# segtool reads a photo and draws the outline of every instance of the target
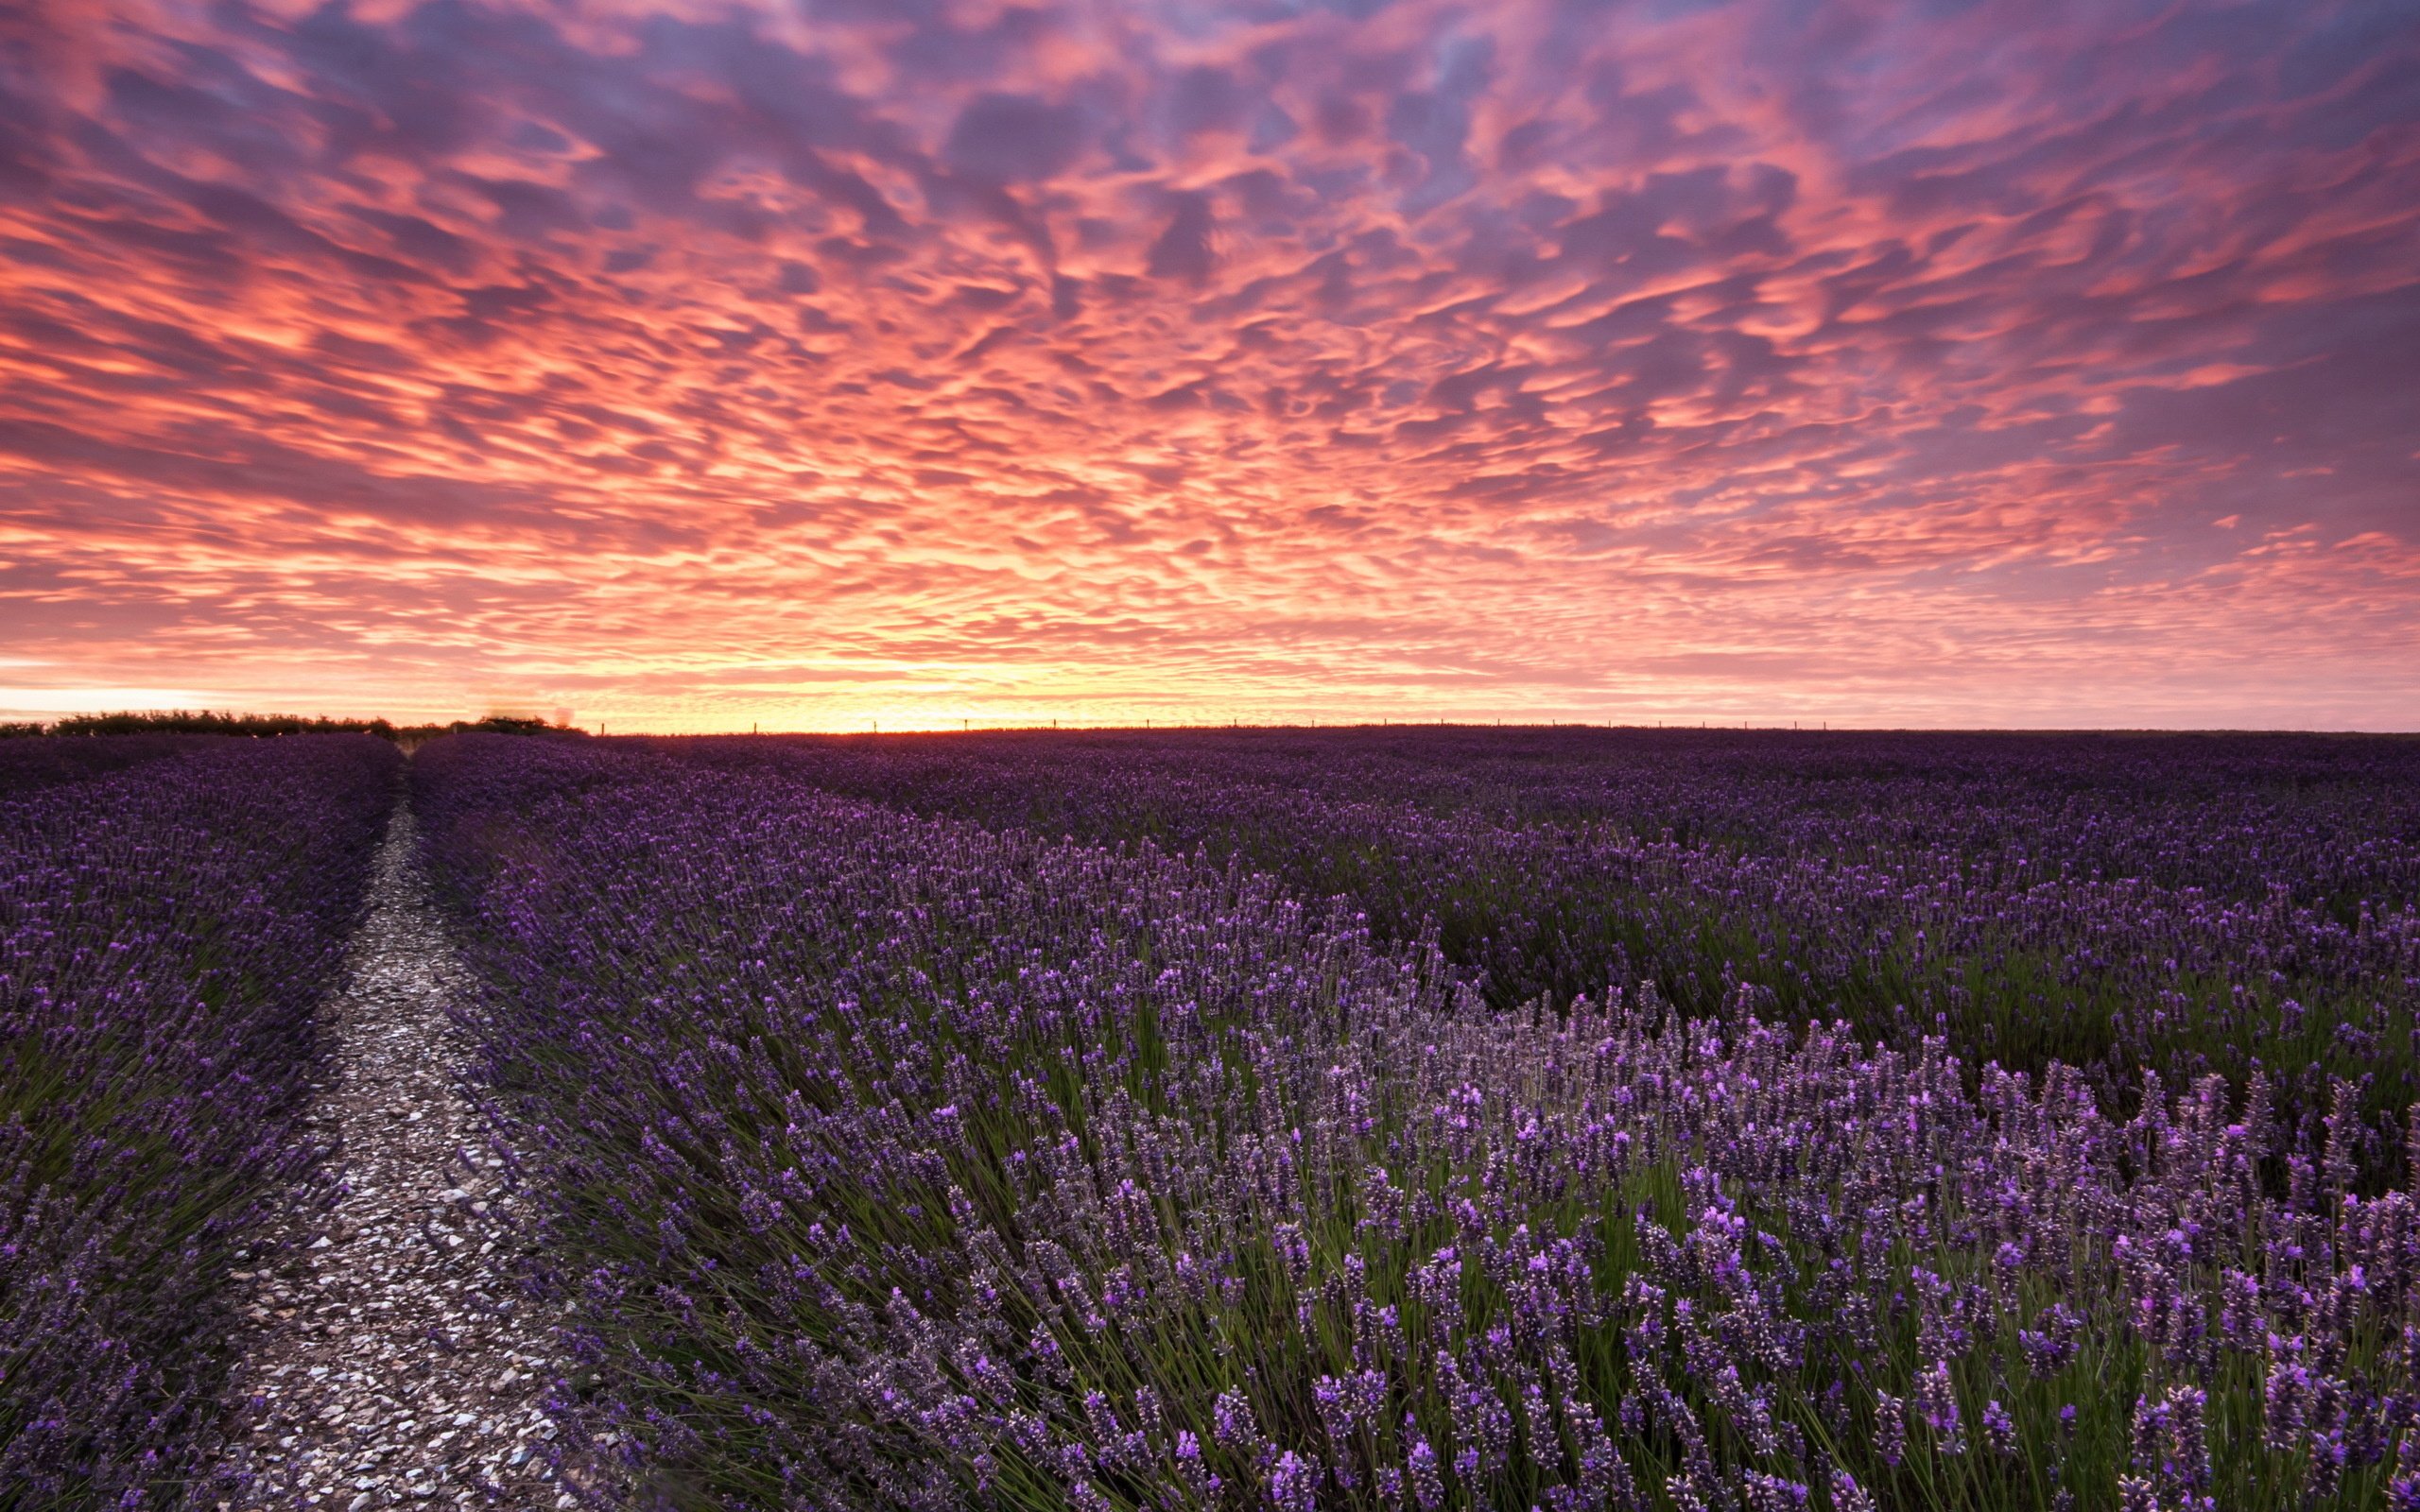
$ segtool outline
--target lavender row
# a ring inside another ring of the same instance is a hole
[[[1678,1013],[1653,988],[1511,1013],[1483,1003],[1434,950],[1374,940],[1360,914],[1305,902],[1247,869],[908,816],[762,773],[730,773],[595,745],[453,739],[414,764],[429,850],[489,989],[479,1029],[546,1208],[545,1251],[595,1382],[590,1409],[648,1486],[678,1505],[819,1507],[1421,1508],[2279,1507],[2420,1505],[2420,1228],[2408,1194],[2363,1187],[2351,1085],[2310,1125],[2281,1116],[2274,1080],[2135,1083],[2123,1119],[2075,1071],[1980,1068],[1937,1037],[1882,1048],[1834,1023],[1760,1022],[1748,993],[1716,1014]]]
[[[2310,737],[1795,736],[1446,730],[856,740],[748,737],[649,743],[663,752],[718,769],[763,770],[919,812],[1244,860],[1306,896],[1352,895],[1383,936],[1410,940],[1434,927],[1445,953],[1501,1005],[1648,985],[1689,1011],[1713,1011],[1748,988],[1769,1016],[1838,1016],[1904,1044],[1938,1032],[1976,1057],[2036,1071],[2055,1058],[2084,1069],[2112,1096],[2152,1069],[2179,1083],[2216,1071],[2241,1084],[2256,1063],[2300,1075],[2289,1101],[2314,1120],[2328,1111],[2328,1077],[2365,1078],[2372,1160],[2396,1164],[2392,1117],[2420,1092],[2420,744]]]
[[[2287,735],[2066,735],[1400,727],[1331,730],[1011,732],[917,737],[713,737],[656,742],[663,749],[716,764],[774,760],[833,785],[905,807],[945,805],[971,817],[1080,833],[1101,822],[1096,798],[1122,790],[1117,824],[1176,835],[1198,790],[1290,789],[1326,801],[1388,799],[1435,813],[1471,810],[1509,822],[1608,820],[1641,837],[1725,844],[1754,853],[1888,858],[1915,846],[2049,866],[2064,876],[2134,879],[2239,900],[2265,898],[2283,884],[2297,901],[2350,910],[2365,900],[2420,895],[2420,743],[2400,737]]]
[[[36,789],[104,776],[159,760],[194,753],[213,744],[206,738],[176,733],[150,733],[103,738],[21,736],[0,739],[0,798],[29,793]]]
[[[232,1322],[223,1284],[231,1263],[287,1185],[306,1179],[317,1153],[299,1118],[320,1057],[311,1009],[332,984],[365,900],[370,860],[389,809],[399,759],[389,742],[332,735],[268,742],[186,740],[115,770],[0,800],[0,1504],[15,1507],[176,1505],[212,1431]]]

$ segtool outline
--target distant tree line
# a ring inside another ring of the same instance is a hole
[[[446,733],[475,730],[519,734],[579,731],[573,727],[551,725],[541,717],[492,714],[480,719],[398,726],[384,718],[346,719],[284,714],[243,714],[208,711],[171,711],[164,712],[127,712],[72,715],[48,724],[28,721],[0,722],[0,738],[179,733],[261,737],[303,733],[362,732],[395,741],[415,741]]]

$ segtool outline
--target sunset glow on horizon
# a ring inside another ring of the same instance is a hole
[[[1599,4],[1584,0],[625,5],[621,0],[37,0],[0,18],[0,718],[169,705],[422,718],[562,710],[615,731],[1401,719],[2042,727],[2420,729],[2420,17],[2400,4]]]

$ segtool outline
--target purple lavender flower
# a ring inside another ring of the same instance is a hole
[[[2011,1457],[2017,1455],[2021,1449],[2014,1421],[1998,1400],[1995,1399],[1986,1403],[1981,1419],[1987,1441],[1996,1453]]]
[[[1895,1467],[1903,1460],[1907,1440],[1907,1420],[1903,1400],[1886,1392],[1876,1392],[1875,1449],[1886,1464]]]
[[[1270,1504],[1281,1512],[1317,1512],[1322,1475],[1316,1461],[1306,1460],[1290,1450],[1280,1453],[1270,1474]]]
[[[1241,1391],[1231,1388],[1220,1393],[1214,1403],[1214,1435],[1217,1442],[1227,1449],[1242,1452],[1256,1451],[1262,1441],[1250,1402]]]
[[[1834,1512],[1876,1512],[1876,1507],[1873,1498],[1847,1470],[1835,1468],[1831,1476],[1832,1504]]]
[[[1942,1453],[1952,1455],[1962,1454],[1967,1447],[1955,1387],[1946,1361],[1937,1360],[1918,1375],[1916,1396],[1920,1414],[1934,1435],[1936,1446]]]
[[[1215,1504],[1222,1487],[1222,1479],[1205,1466],[1199,1438],[1191,1430],[1180,1430],[1175,1437],[1174,1455],[1178,1480],[1187,1492],[1200,1503]]]
[[[1422,1512],[1433,1512],[1444,1504],[1445,1491],[1436,1453],[1426,1438],[1414,1438],[1407,1453],[1406,1468],[1416,1502]]]

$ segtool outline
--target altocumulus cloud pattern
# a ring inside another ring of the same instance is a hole
[[[1918,719],[2406,724],[2420,713],[2420,22],[2405,4],[1285,3],[654,5],[379,0],[346,5],[34,0],[0,29],[0,684],[275,689],[296,669],[389,708],[459,685],[724,726],[760,708],[1004,710],[1080,696],[1130,709],[1345,710],[1586,710],[1605,716],[1844,712]]]

